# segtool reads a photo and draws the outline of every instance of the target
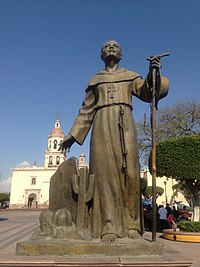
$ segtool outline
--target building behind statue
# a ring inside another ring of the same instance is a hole
[[[55,128],[53,129],[48,137],[48,145],[45,154],[44,166],[40,167],[36,166],[36,162],[32,167],[14,168],[13,167],[12,174],[11,193],[9,206],[11,209],[16,208],[26,208],[37,207],[44,208],[48,207],[49,201],[49,189],[50,179],[57,169],[60,164],[65,160],[65,156],[58,150],[59,145],[62,141],[64,137],[64,133],[61,127],[59,119],[57,119],[55,123]],[[85,157],[82,153],[79,160],[80,166],[86,166]]]
[[[36,166],[36,162],[32,167],[14,168],[13,167],[12,174],[11,193],[9,206],[11,209],[16,208],[47,208],[49,204],[49,190],[50,180],[52,176],[55,172],[60,164],[65,160],[65,156],[58,149],[60,142],[62,142],[64,135],[59,119],[57,119],[55,123],[55,127],[51,132],[48,137],[48,145],[45,154],[44,166],[40,167]],[[182,194],[174,191],[173,186],[176,182],[174,179],[167,179],[166,177],[162,177],[157,179],[157,186],[164,188],[164,194],[158,197],[157,202],[158,205],[162,204],[166,205],[166,201],[171,204],[178,203],[182,205],[188,205],[187,202]],[[148,186],[152,186],[152,179],[150,174],[148,170],[144,171],[141,171],[141,177],[146,179]],[[79,168],[83,167],[88,166],[85,159],[85,155],[81,154],[79,158]]]
[[[182,209],[184,205],[185,206],[189,206],[189,205],[183,194],[179,191],[175,189],[177,187],[173,187],[177,184],[177,181],[174,179],[163,176],[164,177],[157,177],[156,182],[156,186],[159,187],[163,188],[164,191],[162,195],[157,197],[156,201],[157,205],[162,205],[166,206],[167,203],[171,205],[171,206],[175,206],[177,208]],[[150,170],[144,170],[140,172],[141,179],[142,178],[146,179],[147,183],[147,186],[152,186],[152,176],[149,171]],[[145,200],[144,198],[144,202],[145,204]],[[147,202],[148,204],[148,199]]]

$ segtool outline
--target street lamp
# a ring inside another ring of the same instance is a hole
[[[165,193],[165,200],[167,206],[167,193],[166,186],[167,182],[165,181],[164,180]]]

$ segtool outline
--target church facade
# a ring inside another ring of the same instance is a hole
[[[62,141],[64,137],[64,133],[61,128],[61,124],[58,118],[55,123],[55,127],[51,132],[48,137],[48,141],[47,150],[45,151],[45,155],[44,166],[39,167],[35,164],[31,167],[15,168],[12,169],[12,178],[11,189],[10,202],[9,209],[18,208],[38,208],[47,208],[49,203],[49,190],[50,180],[52,176],[55,172],[60,164],[65,160],[65,155],[58,151],[59,145]],[[85,160],[85,156],[82,154],[80,157],[79,161],[82,165],[86,166]]]

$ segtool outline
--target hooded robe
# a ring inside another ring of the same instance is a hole
[[[104,70],[100,72],[91,79],[86,90],[86,97],[70,131],[70,135],[73,136],[77,143],[82,145],[92,125],[90,144],[90,153],[89,168],[90,173],[95,175],[94,197],[92,206],[91,231],[93,237],[101,237],[106,234],[115,234],[119,237],[125,237],[129,230],[136,230],[142,234],[141,211],[140,177],[138,153],[138,145],[136,127],[132,115],[132,96],[135,96],[143,101],[147,102],[151,102],[151,91],[148,85],[148,79],[143,80],[139,74],[125,69],[118,69],[114,72],[108,72]],[[159,99],[165,96],[168,90],[168,81],[166,77],[161,77],[161,83],[159,95]]]

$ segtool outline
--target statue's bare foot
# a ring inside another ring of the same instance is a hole
[[[141,239],[142,238],[140,234],[139,234],[137,230],[134,230],[132,229],[128,231],[128,237],[134,239]]]
[[[112,242],[116,241],[117,237],[117,235],[112,233],[113,234],[106,234],[102,236],[102,240],[100,241],[105,242]]]

